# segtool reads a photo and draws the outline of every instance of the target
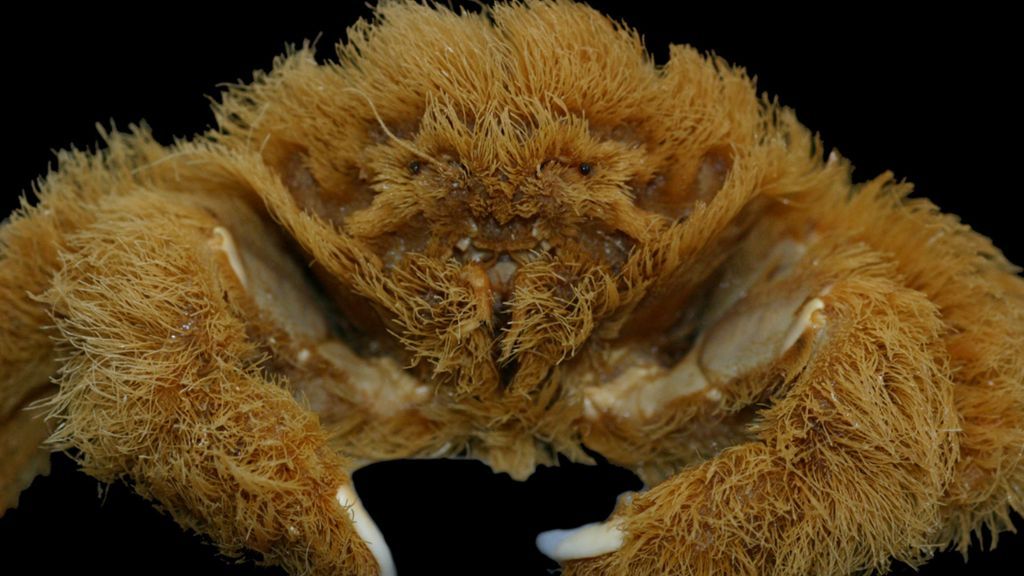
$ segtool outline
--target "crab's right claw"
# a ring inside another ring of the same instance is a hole
[[[297,402],[288,369],[268,365],[266,350],[269,342],[301,341],[320,328],[276,323],[273,309],[260,307],[260,298],[280,304],[303,290],[283,263],[285,256],[262,221],[241,202],[141,191],[110,199],[99,208],[103,217],[67,241],[69,255],[45,296],[68,354],[56,379],[61,391],[48,404],[58,427],[51,440],[57,448],[74,448],[84,471],[106,482],[127,478],[142,496],[156,500],[181,524],[208,536],[229,556],[254,551],[263,562],[280,565],[293,574],[394,574],[394,565],[384,540],[357,498],[349,475],[352,465],[330,445],[317,415]],[[256,256],[269,256],[283,277],[273,276]],[[114,238],[119,244],[115,251],[106,246]]]

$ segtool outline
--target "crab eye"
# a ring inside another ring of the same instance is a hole
[[[413,160],[408,164],[408,168],[409,172],[413,175],[419,174],[421,170],[422,166],[421,162],[418,160]]]
[[[590,174],[592,170],[592,164],[585,162],[579,164],[578,169],[581,174],[585,176]]]

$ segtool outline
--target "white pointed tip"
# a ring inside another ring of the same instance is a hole
[[[397,572],[389,549],[379,529],[361,503],[353,488],[347,485],[339,487],[336,497],[339,503],[348,510],[355,529],[358,534],[365,542],[376,559],[379,566],[381,576],[396,576]]]
[[[243,287],[248,290],[248,285],[247,276],[238,249],[230,232],[225,227],[216,227],[213,231],[215,238],[211,241],[216,249],[223,251],[226,255],[231,268]]]
[[[623,542],[623,534],[618,522],[604,522],[587,524],[574,529],[545,531],[537,536],[536,545],[539,551],[550,558],[560,563],[571,560],[594,557],[616,551],[620,548]]]

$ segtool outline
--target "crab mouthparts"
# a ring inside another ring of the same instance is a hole
[[[463,275],[468,281],[476,296],[477,301],[481,303],[488,303],[495,313],[501,313],[513,293],[513,284],[516,273],[520,267],[520,263],[506,253],[502,253],[488,262],[470,262],[464,266]]]

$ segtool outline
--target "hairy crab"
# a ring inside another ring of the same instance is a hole
[[[163,148],[145,133],[111,134],[103,154],[69,154],[42,187],[38,206],[25,209],[3,228],[3,406],[7,431],[75,450],[85,470],[103,481],[126,477],[184,524],[207,534],[228,554],[248,548],[293,571],[370,573],[386,563],[386,551],[358,509],[346,473],[365,462],[408,457],[471,456],[520,478],[558,454],[587,462],[583,446],[639,474],[653,489],[624,500],[606,525],[540,541],[572,573],[735,572],[838,573],[924,559],[934,545],[954,541],[965,547],[981,524],[1008,529],[1007,510],[1021,508],[1021,281],[992,246],[885,177],[853,187],[845,160],[829,155],[787,110],[760,99],[743,73],[687,48],[674,48],[667,66],[653,68],[636,36],[580,5],[534,2],[466,16],[398,2],[383,7],[381,22],[355,29],[338,68],[318,65],[306,49],[289,55],[250,86],[231,88],[216,107],[219,126],[203,138]],[[54,430],[16,409],[44,397]]]

